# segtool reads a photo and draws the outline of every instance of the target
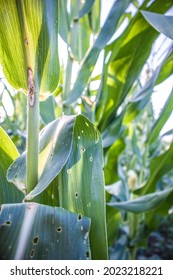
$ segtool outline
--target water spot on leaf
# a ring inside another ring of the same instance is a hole
[[[82,227],[84,226],[81,226],[81,230],[82,232],[84,228]]]
[[[80,136],[76,137],[80,140]]]
[[[86,126],[89,127],[89,124],[85,121]]]
[[[51,195],[52,201],[54,198],[54,194]]]
[[[84,133],[83,129],[81,132]]]
[[[34,245],[38,244],[39,240],[39,237],[37,236],[33,238],[33,243]]]
[[[81,149],[82,152],[85,152],[86,150],[85,146],[84,148],[83,146]]]
[[[71,173],[71,169],[67,169],[67,173],[70,174]]]
[[[89,202],[87,205],[88,208],[91,207],[91,203]]]
[[[92,162],[93,161],[93,157],[91,156],[90,155],[89,161]]]
[[[86,232],[84,236],[84,239],[87,239],[89,235],[89,232]]]

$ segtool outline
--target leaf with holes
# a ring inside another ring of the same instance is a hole
[[[97,259],[107,259],[107,242],[106,225],[105,200],[104,185],[102,148],[101,137],[98,131],[90,121],[82,115],[76,116],[63,116],[46,126],[42,131],[40,135],[39,173],[39,180],[37,185],[30,193],[26,195],[26,200],[36,199],[37,202],[47,204],[43,200],[39,201],[39,196],[43,195],[44,191],[47,191],[51,183],[55,179],[52,195],[60,206],[71,211],[91,218],[92,224],[90,238],[91,242],[92,258]],[[14,183],[19,189],[25,187],[26,173],[25,160],[26,154],[23,154],[12,164],[8,171],[7,177],[9,181]],[[59,190],[59,197],[55,196],[54,190]]]
[[[9,260],[7,259],[27,260],[25,259],[36,260],[41,259],[45,260],[47,259],[66,260],[89,259],[91,258],[89,242],[90,219],[85,217],[81,217],[62,208],[53,207],[32,203],[22,203],[20,204],[4,204],[1,209],[0,216],[0,259]]]

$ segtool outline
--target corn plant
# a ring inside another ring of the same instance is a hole
[[[0,202],[1,206],[0,223],[0,259],[108,259],[108,246],[110,246],[110,258],[136,258],[137,247],[142,244],[148,235],[158,224],[157,213],[167,213],[172,204],[172,182],[165,188],[164,179],[172,170],[172,143],[167,149],[159,137],[159,133],[172,111],[172,92],[169,97],[157,121],[154,120],[150,102],[154,86],[160,83],[172,74],[172,50],[169,45],[156,68],[150,70],[142,83],[141,76],[160,32],[173,39],[172,32],[172,16],[163,15],[171,8],[172,0],[139,1],[121,0],[114,1],[104,24],[100,26],[101,1],[33,0],[0,0],[0,60],[6,79],[18,93],[11,94],[5,82],[3,91],[9,92],[14,105],[14,114],[18,119],[18,129],[24,137],[17,143],[22,151],[26,127],[26,150],[20,154],[3,127],[9,132],[15,129],[7,114],[0,131]],[[67,60],[66,65],[58,62],[62,59],[58,35],[67,47]],[[94,77],[93,71],[102,54],[102,71]],[[158,183],[164,185],[163,189],[158,189]],[[21,107],[27,103],[27,112]],[[97,82],[96,90],[92,85]],[[11,138],[15,141],[15,135]],[[78,74],[74,77],[76,70]],[[144,116],[147,121],[143,121]]]

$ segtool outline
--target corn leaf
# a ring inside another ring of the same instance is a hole
[[[41,259],[44,260],[48,259],[67,260],[90,259],[89,235],[90,225],[90,219],[85,217],[79,219],[78,215],[61,208],[47,206],[34,203],[22,203],[18,204],[4,204],[1,209],[0,216],[0,259],[9,260],[7,259],[37,260]]]
[[[135,213],[141,213],[152,210],[160,206],[168,197],[172,192],[173,190],[173,188],[170,188],[163,191],[158,192],[154,192],[154,193],[142,196],[141,197],[130,201],[122,202],[112,202],[108,203],[108,205],[116,208],[121,210],[128,211]]]
[[[157,120],[154,124],[148,137],[147,142],[150,144],[154,143],[158,138],[159,136],[159,134],[164,125],[170,116],[173,110],[173,91],[172,91],[169,96],[160,114],[158,119]]]
[[[73,88],[69,95],[68,99],[65,102],[66,105],[68,105],[75,101],[81,96],[84,89],[85,88],[88,81],[93,70],[101,50],[104,48],[113,35],[116,27],[120,18],[124,11],[127,7],[130,1],[129,0],[123,1],[118,0],[114,3],[105,23],[102,28],[93,46],[90,50],[86,55],[83,61],[79,71],[78,76],[76,80]]]
[[[92,224],[90,237],[92,256],[93,259],[107,259],[107,244],[105,216],[105,201],[104,186],[102,149],[101,136],[95,127],[83,115],[77,116],[63,116],[46,126],[40,134],[40,144],[39,169],[40,177],[38,183],[32,192],[26,195],[26,199],[29,200],[36,198],[36,201],[40,203],[39,196],[44,194],[44,191],[49,191],[49,197],[53,196],[53,200],[51,204],[60,206],[68,210],[91,218]],[[14,183],[21,190],[24,188],[26,179],[25,154],[23,154],[12,164],[8,171],[7,177],[9,181]],[[59,191],[59,195],[55,192],[57,187]],[[41,203],[45,203],[42,196]],[[53,182],[55,189],[51,185]]]
[[[58,33],[58,1],[54,0],[47,1],[37,0],[33,0],[29,1],[25,0],[14,1],[8,0],[6,1],[0,0],[0,62],[3,67],[3,71],[9,83],[16,89],[23,89],[27,94],[27,81],[28,69],[31,69],[34,77],[35,87],[40,94],[41,98],[45,99],[49,94],[54,92],[58,85],[59,75],[58,43],[57,39]]]
[[[15,146],[9,137],[4,130],[0,126],[0,205],[6,203],[10,203],[21,202],[23,198],[23,197],[22,193],[11,183],[7,182],[6,178],[6,174],[7,170],[12,163],[19,155],[19,154]]]
[[[100,131],[104,131],[110,123],[110,122],[115,115],[119,107],[122,103],[129,92],[133,84],[138,78],[149,55],[154,41],[158,37],[158,32],[149,25],[140,12],[138,12],[133,18],[125,30],[119,38],[106,47],[105,60],[108,68],[107,75],[106,86],[103,82],[103,89],[99,98],[97,106],[97,111],[102,112],[102,118],[98,127]],[[170,0],[166,0],[163,5],[163,1],[159,0],[153,2],[149,8],[151,11],[154,10],[158,12],[164,13],[172,6]],[[141,48],[144,44],[146,48]]]
[[[156,189],[157,184],[163,175],[167,174],[173,167],[173,145],[171,142],[171,145],[169,149],[165,152],[159,156],[152,159],[150,165],[150,175],[145,185],[138,189],[133,192],[138,195],[142,195],[154,192]]]
[[[142,14],[149,23],[158,31],[162,33],[171,39],[173,39],[173,16],[169,16],[146,11],[141,11]]]
[[[82,8],[79,13],[79,17],[83,17],[84,15],[89,13],[91,9],[93,4],[94,4],[95,1],[99,1],[97,0],[89,0],[85,2]]]

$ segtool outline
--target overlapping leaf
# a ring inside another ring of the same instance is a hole
[[[114,3],[106,21],[99,34],[93,46],[87,54],[84,59],[80,68],[78,76],[73,88],[68,98],[65,102],[65,104],[69,105],[71,103],[77,100],[77,98],[81,96],[84,89],[85,88],[88,81],[93,70],[101,50],[104,48],[113,35],[116,27],[120,18],[124,11],[127,7],[130,1],[129,0],[123,1],[118,0]]]
[[[149,23],[158,31],[162,33],[171,39],[173,39],[173,16],[169,16],[146,11],[141,11],[142,14]]]
[[[102,115],[102,120],[100,121],[99,128],[100,131],[104,131],[108,124],[110,124],[115,115],[115,114],[129,92],[134,82],[138,78],[143,67],[149,55],[154,41],[158,37],[158,32],[150,26],[139,12],[133,17],[133,18],[121,36],[108,46],[106,48],[105,60],[108,65],[106,85],[104,83],[103,86],[104,90],[101,91],[102,94],[99,97],[97,107],[97,111],[104,112]],[[149,8],[152,12],[154,10],[158,12],[163,13],[167,11],[171,5],[171,1],[168,0],[163,4],[161,0],[152,2]],[[145,48],[140,47],[145,45]]]
[[[84,215],[91,218],[92,222],[90,238],[92,255],[93,259],[107,259],[107,242],[105,216],[105,205],[104,182],[102,166],[103,166],[101,136],[95,127],[83,116],[63,116],[51,123],[42,130],[40,137],[39,171],[40,177],[38,183],[31,193],[26,195],[26,200],[30,200],[35,198],[39,203],[39,195],[43,196],[44,192],[49,189],[49,197],[53,196],[53,200],[50,205],[58,203],[62,207],[76,213],[80,214],[80,218]],[[8,179],[16,184],[18,188],[23,187],[25,180],[25,153],[15,161],[8,170]],[[59,191],[59,195],[57,198],[57,193],[50,191],[57,188]],[[54,184],[50,190],[50,184]],[[43,197],[41,199],[43,203]]]

